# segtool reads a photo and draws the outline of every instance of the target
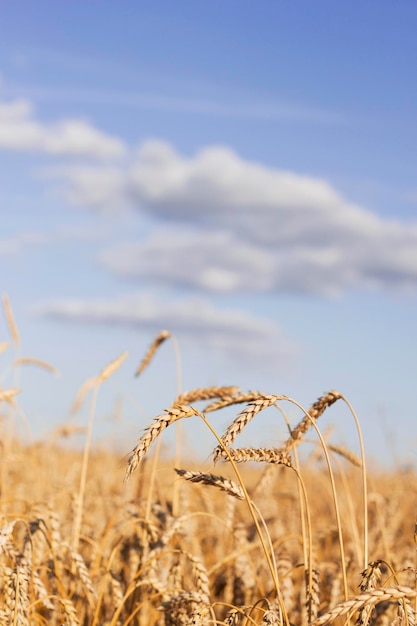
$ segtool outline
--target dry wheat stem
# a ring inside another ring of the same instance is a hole
[[[328,470],[332,491],[336,519],[338,531],[338,535],[340,550],[340,554],[342,566],[342,572],[345,598],[347,599],[348,595],[348,591],[344,545],[340,512],[334,475],[327,448],[326,443],[321,432],[316,423],[317,416],[320,416],[324,411],[326,407],[332,404],[342,396],[338,392],[332,391],[319,398],[317,402],[312,407],[308,413],[303,406],[292,398],[286,397],[286,400],[298,407],[305,415],[304,419],[309,421],[315,430],[320,440],[322,447]]]
[[[278,576],[275,563],[274,555],[272,555],[268,552],[263,534],[260,525],[254,504],[249,497],[246,487],[238,468],[236,464],[230,455],[222,439],[207,419],[204,414],[194,409],[196,415],[200,417],[218,441],[218,447],[222,449],[225,457],[227,457],[231,464],[244,494],[247,505],[255,526],[258,537],[262,546],[262,549],[268,564],[268,567],[272,577],[277,595],[278,600],[283,609],[286,626],[290,626],[288,616],[283,605]]]
[[[235,386],[213,386],[209,387],[199,388],[179,394],[173,404],[191,404],[198,401],[211,399],[212,398],[221,398],[237,392],[239,388]],[[177,466],[181,465],[181,422],[177,422],[176,427],[175,461],[175,465]],[[173,514],[178,515],[179,499],[179,489],[180,485],[176,481],[173,488]]]
[[[339,477],[342,483],[344,492],[346,497],[346,502],[347,508],[351,522],[351,528],[352,538],[356,552],[357,557],[357,561],[360,565],[363,561],[363,556],[361,542],[356,513],[353,501],[350,481],[346,475],[345,469],[337,453],[334,458],[339,471]],[[360,467],[362,467],[361,463]]]
[[[139,376],[147,368],[151,361],[154,355],[163,342],[171,336],[170,332],[166,330],[162,330],[155,338],[144,357],[135,373],[135,376]]]
[[[34,365],[46,370],[55,375],[59,374],[58,370],[50,364],[40,359],[33,357],[20,357],[13,362],[13,366],[26,365]]]
[[[20,341],[19,331],[18,330],[13,314],[10,302],[8,295],[5,294],[3,297],[3,306],[6,319],[12,339],[15,345],[19,345]]]
[[[360,423],[355,411],[350,403],[345,396],[341,395],[341,398],[348,407],[354,420],[358,435],[359,443],[361,452],[362,472],[363,505],[364,542],[364,567],[366,568],[368,561],[368,554],[369,550],[368,543],[368,507],[367,484],[366,461],[363,437]]]
[[[82,404],[87,393],[96,386],[98,382],[98,378],[95,376],[86,380],[81,386],[77,393],[71,409],[71,413],[76,413],[80,408]]]
[[[92,397],[87,427],[86,438],[84,449],[79,489],[76,501],[76,509],[73,530],[72,548],[76,553],[78,550],[78,545],[80,536],[85,492],[87,476],[88,462],[91,440],[93,421],[98,393],[100,385],[100,379],[97,377]]]
[[[306,486],[300,472],[299,461],[297,450],[294,450],[294,464],[292,468],[297,478],[297,487],[299,495],[302,544],[304,563],[307,579],[307,588],[306,592],[308,597],[309,587],[313,579],[313,554],[311,513]]]

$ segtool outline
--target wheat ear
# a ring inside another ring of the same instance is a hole
[[[171,336],[170,332],[166,330],[162,330],[155,338],[145,355],[135,373],[135,376],[139,376],[147,368],[151,361],[154,355],[163,342]]]
[[[53,374],[57,376],[59,373],[55,367],[48,363],[40,359],[32,357],[20,357],[13,362],[13,366],[26,365],[34,365],[46,370]]]
[[[197,388],[187,392],[181,393],[175,400],[173,404],[189,404],[203,400],[208,400],[214,398],[220,398],[229,397],[240,389],[236,386],[212,386],[210,387]]]
[[[16,346],[20,344],[20,337],[19,333],[12,310],[10,302],[8,295],[5,294],[3,297],[3,306],[6,319],[13,342]]]
[[[295,446],[299,444],[303,437],[303,436],[309,429],[312,425],[312,420],[316,420],[323,414],[325,410],[342,397],[340,393],[334,390],[333,391],[327,392],[314,403],[307,412],[308,413],[291,432],[290,436],[284,444],[281,450],[287,452]]]
[[[225,448],[230,446],[230,445],[249,422],[261,411],[277,402],[278,400],[283,399],[283,396],[262,394],[256,399],[250,402],[249,404],[237,417],[229,426],[221,438]],[[218,445],[214,451],[214,462],[221,456],[225,456],[224,449],[222,446]]]
[[[417,591],[407,587],[399,586],[397,587],[387,587],[380,589],[375,589],[365,593],[358,595],[339,604],[330,611],[321,616],[317,619],[311,622],[310,626],[324,626],[333,621],[339,617],[348,613],[353,613],[368,605],[374,606],[381,602],[392,600],[400,600],[404,598],[417,598]]]
[[[285,453],[278,449],[274,448],[242,448],[236,449],[228,447],[228,451],[232,459],[237,463],[248,462],[263,462],[273,464],[285,465],[292,468],[292,463],[290,455]]]
[[[154,420],[151,425],[146,428],[144,433],[135,447],[132,451],[129,457],[125,478],[126,481],[139,464],[146,454],[150,446],[163,431],[171,424],[183,418],[190,417],[196,414],[194,409],[188,405],[174,405],[165,411],[167,413],[157,416]]]
[[[264,395],[259,392],[250,391],[245,393],[240,391],[235,393],[222,397],[218,400],[207,405],[203,410],[204,413],[216,411],[221,409],[225,407],[237,404],[248,403],[253,401],[259,398]]]
[[[9,342],[1,342],[0,345],[0,354],[5,351],[9,348]]]
[[[191,482],[214,486],[227,493],[243,501],[245,498],[242,488],[231,480],[223,476],[209,473],[198,472],[189,470],[175,468],[175,472],[186,480]]]
[[[12,405],[14,404],[14,398],[17,394],[21,392],[21,391],[22,390],[14,388],[10,388],[12,389],[0,390],[0,401],[4,401]]]

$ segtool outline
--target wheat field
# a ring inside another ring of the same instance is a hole
[[[416,482],[413,470],[368,471],[359,420],[348,400],[337,390],[324,393],[307,408],[287,396],[242,390],[236,387],[205,387],[181,393],[151,421],[124,458],[112,450],[96,449],[91,445],[97,393],[127,357],[124,352],[81,386],[74,400],[74,410],[84,403],[91,405],[82,449],[69,449],[61,444],[61,437],[73,434],[69,426],[42,442],[28,444],[17,437],[15,426],[19,416],[19,389],[6,385],[0,389],[0,625],[104,626],[249,625],[276,624],[288,626],[339,624],[415,625],[416,610]],[[269,447],[239,447],[239,434],[265,410],[273,410],[286,425],[288,438]],[[345,406],[357,431],[360,454],[332,444],[327,434],[320,431],[320,416],[333,406]],[[200,420],[213,442],[212,456],[202,462],[181,454],[181,432],[190,420]],[[8,298],[2,302],[11,341],[0,344],[4,360],[21,339]],[[160,332],[136,369],[137,376],[152,364],[162,342],[175,339],[168,331]],[[228,407],[235,415],[224,432],[217,432],[212,415]],[[175,449],[165,451],[161,446],[165,429],[177,429]],[[36,358],[22,357],[11,366],[25,363],[54,372],[53,366]],[[299,421],[290,424],[288,407],[298,410]],[[303,454],[303,448],[314,435],[315,444],[309,454]]]

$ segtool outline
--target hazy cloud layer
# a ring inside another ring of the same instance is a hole
[[[55,155],[107,158],[122,157],[126,151],[125,145],[120,139],[112,137],[98,130],[86,121],[77,119],[67,119],[47,124],[36,120],[31,104],[24,100],[18,100],[8,103],[0,102],[0,149],[6,149],[18,151],[34,151],[47,153]]]
[[[217,308],[201,298],[191,298],[183,300],[164,300],[148,294],[100,300],[56,300],[39,305],[36,310],[38,314],[65,321],[76,321],[86,323],[119,325],[124,328],[133,327],[142,332],[155,333],[166,327],[182,341],[190,340],[204,350],[213,349],[219,357],[251,359],[266,358],[279,361],[298,358],[299,348],[289,340],[285,338],[278,327],[270,320],[239,310]]]
[[[62,185],[61,190],[71,204],[100,211],[118,212],[129,207],[154,221],[154,235],[134,242],[126,242],[103,252],[100,260],[110,270],[130,278],[156,281],[160,284],[174,286],[182,285],[191,289],[241,293],[307,293],[333,296],[351,289],[374,290],[400,289],[415,292],[417,285],[417,222],[409,224],[383,218],[365,208],[351,203],[326,180],[243,159],[227,146],[205,147],[192,156],[181,155],[167,142],[154,140],[143,143],[136,151],[84,121],[68,119],[48,124],[37,122],[29,102],[19,100],[0,104],[0,148],[37,151],[73,157],[70,163],[45,169],[42,176]],[[76,156],[117,157],[128,156],[123,165],[102,163],[89,164],[77,162]]]
[[[228,148],[218,147],[205,149],[190,158],[182,157],[167,143],[152,141],[140,147],[138,158],[126,175],[116,168],[110,171],[98,167],[66,172],[72,200],[80,205],[109,209],[127,203],[157,219],[156,233],[150,239],[121,245],[104,252],[101,258],[106,267],[127,277],[216,291],[310,293],[325,295],[337,295],[349,289],[380,290],[400,289],[415,292],[417,285],[417,223],[411,224],[385,219],[370,211],[350,203],[325,181],[243,160]],[[103,176],[103,186],[97,184]]]
[[[100,261],[108,268],[123,276],[136,279],[140,282],[147,280],[153,283],[170,284],[186,287],[219,292],[240,291],[270,291],[273,287],[272,274],[275,264],[275,256],[271,251],[257,247],[249,242],[236,240],[230,233],[210,231],[206,234],[202,231],[182,233],[176,233],[166,229],[151,236],[146,241],[127,244],[122,243],[106,250],[100,255]]]
[[[404,236],[385,241],[369,243],[369,248],[360,246],[343,248],[331,241],[326,245],[314,247],[301,244],[274,248],[258,246],[252,242],[242,240],[224,232],[198,232],[177,235],[171,232],[159,232],[143,242],[119,244],[104,251],[100,256],[100,261],[110,270],[128,278],[138,279],[139,284],[148,281],[157,284],[185,287],[216,292],[233,292],[242,294],[259,293],[315,294],[327,296],[336,296],[349,289],[381,290],[386,289],[400,289],[414,292],[417,284],[417,244],[412,241],[406,246]],[[383,245],[393,245],[393,249],[385,249]]]

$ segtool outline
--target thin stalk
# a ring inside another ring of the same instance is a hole
[[[74,523],[72,547],[75,552],[78,552],[78,547],[80,535],[83,511],[87,474],[89,454],[91,445],[92,428],[97,400],[97,396],[101,381],[97,380],[94,386],[92,396],[86,434],[86,440],[84,450],[81,474],[79,491],[76,503],[76,511]]]
[[[162,440],[160,436],[156,441],[155,452],[152,461],[151,472],[149,482],[149,489],[148,489],[146,506],[145,515],[145,521],[149,523],[152,503],[152,496],[155,483],[156,471],[159,459],[161,444]]]
[[[232,466],[244,494],[247,505],[255,526],[262,548],[264,554],[273,580],[277,595],[277,598],[284,616],[285,620],[287,626],[290,626],[289,619],[285,609],[281,593],[277,571],[274,567],[272,557],[268,551],[254,506],[250,498],[243,480],[236,464],[220,437],[207,419],[202,413],[195,411],[195,414],[199,416],[210,430],[222,448]]]
[[[176,380],[176,395],[179,396],[182,392],[182,367],[179,343],[175,335],[171,335],[175,354]],[[176,424],[175,461],[175,467],[181,467],[182,445],[182,423],[180,419]],[[174,484],[172,498],[172,510],[174,518],[178,516],[179,508],[179,496],[180,484],[179,481]]]
[[[322,434],[315,421],[304,408],[304,407],[292,398],[286,397],[286,400],[296,405],[310,421],[316,431],[322,446],[328,469],[333,497],[338,532],[342,571],[345,600],[348,600],[348,592],[346,568],[346,563],[342,530],[340,513],[337,496],[337,492],[332,468],[329,455],[326,444]]]
[[[362,551],[359,538],[359,532],[355,516],[355,513],[352,495],[347,476],[342,463],[337,454],[333,454],[333,457],[338,467],[341,480],[346,496],[346,500],[350,518],[351,520],[351,526],[352,534],[354,538],[354,544],[356,549],[357,555],[358,563],[361,563],[363,559]]]
[[[293,468],[297,477],[297,484],[299,496],[302,542],[304,561],[304,566],[307,571],[308,567],[308,584],[310,584],[312,579],[313,569],[312,532],[310,512],[307,493],[305,485],[301,475],[298,452],[296,447],[294,447],[294,464]],[[287,415],[284,409],[277,403],[274,405],[285,420],[289,433],[291,433],[290,423]],[[306,530],[307,526],[308,533]]]
[[[362,469],[362,474],[363,496],[364,502],[363,506],[364,526],[364,569],[366,569],[369,561],[368,552],[369,552],[368,543],[368,508],[367,485],[366,459],[365,455],[363,437],[358,417],[349,401],[341,394],[341,397],[348,407],[354,419],[357,430],[361,453]]]

